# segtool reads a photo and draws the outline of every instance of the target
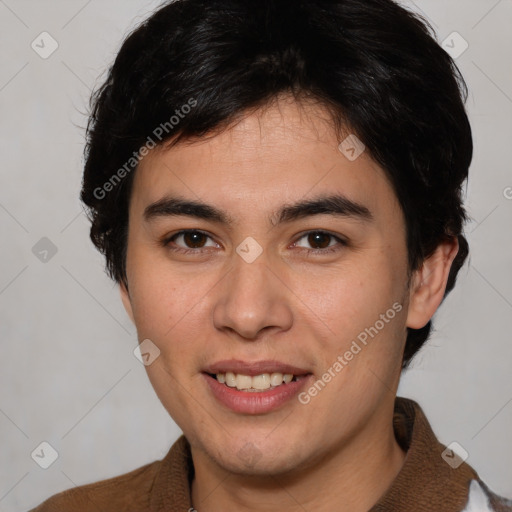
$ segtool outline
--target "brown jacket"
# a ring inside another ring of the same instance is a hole
[[[438,442],[420,406],[412,400],[397,397],[395,404],[394,429],[397,440],[407,453],[403,466],[392,485],[370,512],[485,512],[489,511],[512,512],[512,501],[497,496],[489,490],[470,466],[458,459],[456,454]],[[153,462],[123,475],[65,491],[50,498],[30,512],[186,512],[191,509],[190,484],[194,474],[189,443],[182,435],[173,445],[163,460]]]

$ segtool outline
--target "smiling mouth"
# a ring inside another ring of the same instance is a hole
[[[271,373],[264,373],[252,376],[239,373],[229,372],[225,373],[215,373],[217,374],[208,373],[209,376],[218,382],[230,388],[234,388],[240,391],[253,392],[262,392],[278,388],[292,382],[296,382],[310,375],[294,375],[289,373],[285,374],[277,372]]]

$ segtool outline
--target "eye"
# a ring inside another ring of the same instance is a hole
[[[206,241],[212,238],[204,232],[197,230],[183,230],[164,240],[162,244],[174,251],[187,253],[190,252],[195,252],[206,247],[215,247],[219,245],[212,241],[212,245],[206,245]],[[178,247],[170,245],[171,242]],[[179,240],[180,244],[177,243]]]
[[[200,253],[202,249],[210,247],[218,247],[219,245],[214,242],[210,236],[199,230],[192,229],[180,231],[170,237],[162,240],[162,245],[173,251],[183,253]],[[314,231],[310,231],[302,235],[292,246],[304,248],[307,252],[323,254],[335,252],[348,245],[346,241],[340,237],[325,231],[318,230]],[[311,249],[300,243],[303,239],[308,244],[314,248]],[[207,243],[210,239],[210,244]]]
[[[293,245],[300,246],[299,242],[305,238],[307,244],[313,245],[313,249],[306,248],[309,252],[318,253],[328,253],[338,251],[348,243],[339,237],[324,231],[311,231],[301,236],[297,242]]]

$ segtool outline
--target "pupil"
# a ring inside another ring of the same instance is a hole
[[[312,246],[318,245],[322,246],[319,248],[324,248],[328,246],[329,244],[330,239],[330,235],[324,233],[315,233],[309,234],[308,241]],[[321,243],[324,242],[326,243]]]

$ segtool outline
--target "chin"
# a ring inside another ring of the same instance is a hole
[[[207,453],[208,457],[225,470],[238,475],[255,476],[275,476],[285,474],[299,467],[304,469],[307,455],[296,451],[303,443],[295,442],[285,445],[283,440],[277,439],[272,442],[267,439],[262,442],[252,441],[247,437],[245,439],[227,440],[225,445],[211,443],[211,437],[203,446],[202,450]]]

